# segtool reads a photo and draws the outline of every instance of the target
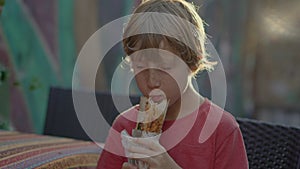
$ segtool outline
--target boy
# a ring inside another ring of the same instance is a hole
[[[215,63],[208,61],[205,46],[206,37],[201,19],[198,15],[193,5],[183,0],[148,0],[142,2],[135,11],[124,31],[123,47],[127,55],[126,60],[130,65],[135,75],[136,82],[139,89],[143,95],[154,100],[159,101],[166,97],[169,101],[169,105],[167,111],[162,131],[163,131],[159,140],[147,139],[131,138],[129,145],[122,145],[121,140],[126,138],[120,136],[121,131],[126,130],[129,134],[136,126],[138,107],[136,106],[124,112],[115,120],[98,163],[98,168],[113,169],[127,169],[138,168],[128,163],[128,158],[138,159],[148,164],[151,169],[171,169],[183,168],[190,169],[194,168],[199,169],[205,169],[209,168],[222,169],[226,168],[235,169],[243,169],[248,168],[247,158],[241,132],[236,121],[231,115],[201,96],[194,88],[192,84],[192,79],[194,75],[203,70],[211,70]],[[203,130],[205,122],[210,126],[217,126],[215,130],[210,134],[206,140],[199,139],[201,134],[207,132]],[[207,120],[207,116],[211,113],[220,115],[221,120]]]

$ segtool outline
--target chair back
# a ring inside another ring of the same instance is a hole
[[[49,92],[48,105],[46,119],[44,129],[44,134],[49,135],[59,136],[72,138],[86,140],[91,140],[90,136],[87,134],[81,125],[77,115],[75,111],[73,101],[72,94],[72,90],[68,89],[55,87],[51,87]],[[96,92],[96,99],[100,110],[104,119],[98,122],[102,127],[95,129],[95,132],[102,134],[98,137],[96,141],[101,142],[105,142],[108,132],[109,128],[112,124],[115,118],[123,111],[130,107],[122,107],[119,113],[114,103],[111,94],[102,92]],[[130,100],[133,105],[137,104],[139,101],[139,97],[135,96],[130,96]],[[76,91],[76,94],[83,97],[92,93],[84,91]],[[125,96],[119,95],[114,97],[121,102],[125,99],[129,98]]]
[[[240,126],[244,140],[246,148],[249,164],[249,169],[300,169],[300,160],[299,162],[300,154],[300,128],[293,127],[277,124],[270,123],[247,119],[238,118],[237,120]]]

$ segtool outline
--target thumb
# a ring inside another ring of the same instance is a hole
[[[123,162],[122,169],[137,169],[137,167],[127,162],[125,162],[124,164]]]

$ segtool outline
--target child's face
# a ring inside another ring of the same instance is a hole
[[[159,100],[158,101],[164,97],[164,94],[169,100],[169,105],[171,105],[181,98],[181,94],[183,94],[188,85],[191,72],[189,68],[184,61],[177,56],[173,53],[171,53],[172,49],[162,41],[159,45],[160,49],[146,49],[136,52],[131,56],[132,60],[132,67],[135,75],[135,79],[140,90],[144,96],[151,97],[155,100]]]

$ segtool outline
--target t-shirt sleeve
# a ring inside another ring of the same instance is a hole
[[[135,127],[136,123],[132,120],[136,118],[135,110],[136,109],[132,108],[119,115],[114,122],[110,130],[107,138],[105,144],[104,149],[102,152],[98,161],[97,169],[121,169],[123,163],[128,161],[126,157],[125,156],[124,149],[121,143],[121,131],[125,129],[128,133],[131,133],[131,130]]]
[[[104,149],[101,153],[100,157],[98,161],[97,169],[121,169],[122,166],[125,161],[127,161],[127,160],[124,156],[124,150],[121,143],[121,138],[120,133],[123,129],[122,128],[123,119],[121,118],[117,118],[110,130],[107,138],[105,144]]]
[[[109,152],[110,151],[104,150],[103,150],[100,157],[98,162],[97,169],[120,169],[122,168],[122,164],[124,163],[126,159],[125,158],[114,154]]]
[[[225,135],[224,136],[219,142],[217,145],[215,163],[215,169],[248,169],[248,162],[244,143],[243,139],[242,134],[237,123],[234,121],[236,124],[229,134]]]

